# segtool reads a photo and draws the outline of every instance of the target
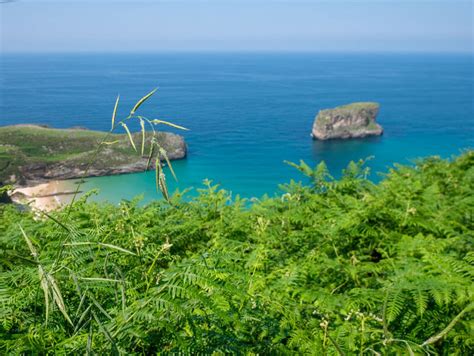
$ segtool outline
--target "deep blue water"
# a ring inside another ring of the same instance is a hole
[[[237,194],[249,197],[276,193],[278,184],[301,178],[297,171],[282,162],[304,160],[313,166],[323,159],[336,176],[351,160],[375,156],[369,165],[376,172],[383,172],[395,162],[408,163],[415,158],[430,155],[448,157],[474,145],[473,55],[463,54],[278,54],[255,53],[199,54],[75,54],[7,55],[1,56],[0,124],[40,123],[58,127],[84,126],[91,129],[108,130],[116,94],[121,93],[120,113],[125,115],[139,98],[155,87],[160,87],[155,96],[142,107],[142,113],[151,118],[167,119],[192,129],[184,134],[189,146],[188,159],[174,163],[179,179],[179,188],[200,187],[203,179],[208,178]],[[320,110],[355,101],[377,101],[382,105],[378,120],[385,130],[383,137],[343,141],[318,142],[311,140],[310,133],[315,114]],[[91,179],[86,187],[100,187],[103,197],[115,200],[145,193],[148,200],[156,197],[153,172]]]

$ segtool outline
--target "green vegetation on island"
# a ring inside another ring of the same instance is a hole
[[[138,200],[121,202],[119,206],[88,202],[85,195],[70,207],[39,219],[31,212],[20,212],[12,205],[0,206],[0,354],[155,354],[159,353],[212,354],[412,355],[416,354],[467,355],[473,351],[474,205],[474,151],[469,151],[450,161],[434,158],[423,159],[415,167],[397,166],[377,185],[366,179],[367,169],[360,163],[351,163],[340,180],[331,179],[323,163],[312,169],[303,163],[297,166],[310,180],[307,184],[292,182],[281,187],[286,192],[279,197],[263,199],[250,205],[207,181],[198,197],[190,201],[181,200],[181,194],[141,207]]]
[[[80,129],[56,129],[33,125],[0,126],[0,182],[25,184],[53,179],[60,179],[79,178],[83,176],[90,162],[92,163],[87,173],[88,176],[98,176],[143,171],[147,168],[147,157],[143,157],[132,148],[127,134],[110,133],[107,142],[111,143],[102,148],[101,153],[95,157],[95,152],[99,144],[104,138],[105,132]],[[186,154],[186,145],[182,136],[170,133],[156,132],[156,138],[161,147],[166,151],[170,160],[184,158]],[[142,133],[135,133],[131,135],[137,143],[141,143]],[[146,145],[149,146],[152,134],[146,133]]]

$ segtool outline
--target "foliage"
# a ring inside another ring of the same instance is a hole
[[[9,204],[0,207],[0,353],[5,354],[135,353],[150,354],[162,352],[260,354],[422,354],[463,355],[472,354],[473,342],[472,335],[474,256],[472,246],[474,226],[474,151],[469,151],[450,161],[430,157],[418,162],[415,167],[397,166],[377,185],[366,179],[368,171],[362,162],[349,164],[341,180],[332,179],[323,163],[313,169],[303,162],[295,166],[310,178],[310,185],[294,182],[282,186],[284,195],[252,203],[239,199],[232,200],[229,193],[207,181],[196,199],[183,201],[179,192],[170,197],[170,202],[160,201],[141,207],[138,200],[122,201],[119,206],[87,202],[87,197],[80,198],[70,208],[39,218],[30,212],[21,212]]]

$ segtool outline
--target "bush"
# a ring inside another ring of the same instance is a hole
[[[87,202],[87,197],[80,198],[73,206],[40,219],[7,205],[0,207],[0,351],[4,354],[137,353],[150,354],[162,352],[259,354],[415,354],[468,355],[473,348],[472,329],[474,254],[472,248],[474,225],[474,151],[469,151],[450,161],[434,158],[422,160],[415,167],[399,166],[391,170],[379,184],[366,180],[367,172],[362,163],[351,163],[340,180],[333,180],[322,163],[314,170],[302,163],[296,167],[310,178],[309,185],[293,182],[283,186],[285,194],[253,203],[239,199],[231,200],[229,193],[208,182],[195,199],[187,202],[175,195],[170,202],[160,201],[141,207],[138,200],[121,202],[119,206]]]

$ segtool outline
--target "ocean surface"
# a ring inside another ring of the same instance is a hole
[[[304,161],[313,166],[324,160],[335,177],[351,161],[375,156],[369,163],[373,172],[371,179],[380,180],[379,172],[384,172],[395,163],[410,163],[417,158],[432,155],[448,157],[474,145],[474,127],[473,56],[468,54],[372,54],[197,53],[151,54],[10,54],[0,56],[0,125],[38,123],[60,128],[82,126],[97,130],[108,130],[116,94],[122,95],[119,115],[126,115],[136,101],[155,87],[159,90],[140,110],[146,117],[165,119],[189,128],[190,132],[182,132],[189,146],[188,158],[173,164],[179,180],[176,184],[169,178],[171,189],[202,188],[202,182],[206,177],[235,194],[250,198],[279,194],[279,183],[305,179],[284,161]],[[385,129],[383,137],[341,141],[314,142],[309,135],[317,111],[355,101],[377,101],[381,106],[378,121]],[[144,173],[88,179],[84,189],[98,188],[101,192],[95,199],[116,201],[144,194],[146,202],[161,197],[155,190],[154,173]]]

